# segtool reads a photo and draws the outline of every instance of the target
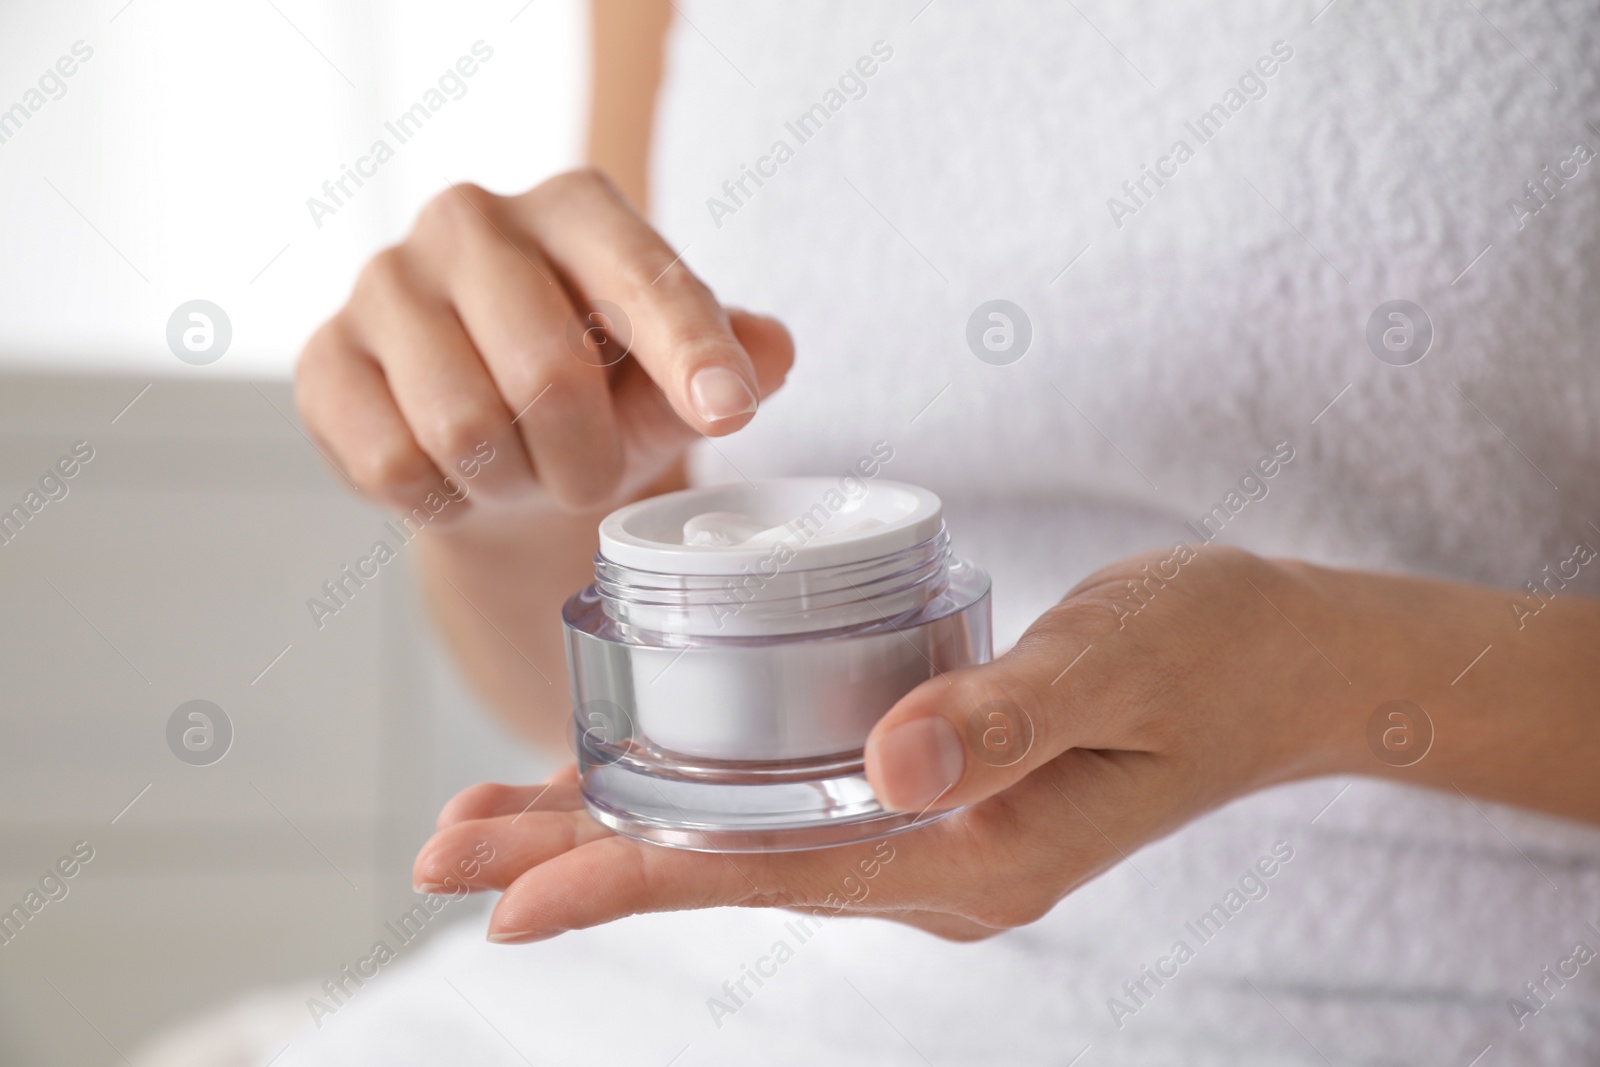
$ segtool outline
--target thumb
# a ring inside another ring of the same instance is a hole
[[[1085,738],[1066,712],[1068,685],[1064,668],[1073,660],[1059,651],[1075,640],[1040,640],[1042,634],[1029,634],[1011,651],[990,663],[956,670],[927,681],[902,698],[877,724],[864,746],[867,777],[882,805],[895,810],[949,809],[973,803],[1006,789]]]

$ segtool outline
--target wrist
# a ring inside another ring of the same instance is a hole
[[[1300,561],[1274,559],[1252,581],[1265,604],[1261,647],[1278,650],[1280,670],[1263,674],[1278,689],[1261,697],[1276,713],[1275,743],[1268,753],[1267,776],[1273,782],[1352,774],[1417,779],[1414,767],[1429,755],[1441,714],[1462,725],[1460,690],[1451,686],[1476,655],[1490,643],[1503,605],[1492,590],[1421,579],[1326,567]]]
[[[1326,654],[1343,676],[1323,693],[1322,722],[1310,767],[1318,774],[1368,775],[1450,788],[1451,773],[1441,765],[1485,743],[1500,712],[1498,702],[1480,700],[1481,658],[1498,643],[1503,650],[1512,643],[1505,595],[1495,589],[1412,577],[1297,565],[1304,583],[1328,620]]]
[[[1367,662],[1364,647],[1371,634],[1371,621],[1363,605],[1363,590],[1354,589],[1352,573],[1291,559],[1269,559],[1251,577],[1261,630],[1255,644],[1277,658],[1276,669],[1260,671],[1259,678],[1271,689],[1258,695],[1274,728],[1264,760],[1264,784],[1276,784],[1324,776],[1356,773],[1363,754],[1371,761],[1362,739],[1363,710],[1385,686],[1355,664]]]

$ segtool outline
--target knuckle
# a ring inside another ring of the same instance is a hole
[[[1048,723],[1048,696],[1031,677],[999,677],[988,671],[976,668],[960,672],[952,681],[949,706],[966,715],[965,721],[958,716],[954,725],[967,727],[967,742],[980,745],[991,743],[990,733],[999,733],[991,742],[997,746],[992,764],[999,767],[1008,767],[1028,756],[1032,747],[1042,740]]]
[[[296,361],[296,377],[308,363],[321,360],[335,346],[334,323],[332,319],[321,325],[307,340]]]
[[[1020,765],[1033,745],[1033,717],[1012,700],[1000,695],[997,687],[986,684],[971,684],[962,679],[952,679],[950,687],[942,694],[939,712],[956,732],[963,747],[964,767],[960,785],[976,788],[990,787],[1006,778],[1019,774],[1027,768]]]
[[[323,389],[323,371],[337,355],[341,347],[335,320],[331,320],[317,329],[308,340],[297,357],[294,369],[294,392],[295,400],[302,422],[310,424],[314,410],[311,399]]]
[[[1037,634],[1039,639],[1062,641],[1077,635],[1094,634],[1104,630],[1109,621],[1114,621],[1104,602],[1098,598],[1079,596],[1062,600],[1045,611],[1030,629]]]
[[[425,431],[425,442],[435,456],[451,461],[469,455],[479,446],[497,436],[503,417],[491,405],[477,403],[462,403],[442,410],[431,419]]]
[[[393,494],[403,490],[414,489],[431,480],[433,469],[429,462],[412,448],[396,444],[370,446],[347,460],[351,478],[363,491],[373,495]]]
[[[653,299],[674,306],[713,305],[717,302],[711,288],[680,259],[674,260],[672,251],[664,247],[656,247],[653,242],[649,247],[637,249],[619,264],[619,273],[623,285],[636,294],[649,294]]]
[[[411,270],[404,251],[400,246],[392,246],[381,251],[368,260],[358,275],[354,288],[351,304],[357,308],[374,303],[381,305],[392,302],[396,296],[411,288]]]
[[[713,324],[699,320],[679,316],[666,328],[666,340],[675,360],[685,366],[694,366],[702,362],[725,361],[735,357],[738,350],[736,341],[730,340],[730,335]]]
[[[490,213],[498,203],[501,198],[473,182],[460,182],[452,185],[436,196],[443,199],[452,199],[477,212]]]
[[[467,819],[480,818],[486,813],[499,810],[519,795],[515,787],[493,782],[483,782],[472,785],[458,793],[450,802],[449,809],[454,816]]]
[[[528,418],[537,418],[546,412],[570,410],[571,405],[582,402],[586,394],[594,391],[594,384],[588,380],[586,372],[589,368],[575,357],[563,358],[558,354],[546,354],[527,351],[506,360],[507,368],[502,385],[513,411],[524,412]]]
[[[424,242],[452,245],[462,236],[487,226],[487,221],[495,210],[499,198],[471,182],[451,186],[433,196],[419,211],[414,229],[415,237]]]
[[[623,464],[620,447],[605,455],[595,454],[587,455],[581,469],[564,472],[546,469],[541,472],[541,483],[560,508],[571,514],[582,514],[617,502],[623,483]]]
[[[582,470],[563,471],[541,470],[540,479],[542,486],[550,495],[558,507],[571,514],[581,514],[615,501],[621,485],[620,464],[607,464],[603,467],[587,463]]]
[[[504,385],[510,411],[522,413],[518,423],[531,451],[559,438],[565,443],[553,458],[547,451],[537,457],[540,482],[562,509],[579,513],[616,499],[626,469],[624,449],[606,409],[605,385],[588,366],[575,359],[548,363],[523,362],[522,368]]]
[[[556,175],[542,182],[530,192],[538,199],[557,201],[566,200],[578,196],[592,196],[598,194],[617,195],[615,185],[603,171],[596,167],[587,165],[575,168]]]
[[[621,474],[620,463],[611,468],[593,472],[565,487],[557,495],[559,504],[567,510],[574,513],[585,512],[615,500],[621,485]]]

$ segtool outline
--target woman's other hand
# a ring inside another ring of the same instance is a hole
[[[933,678],[906,696],[878,723],[865,748],[868,777],[886,806],[928,814],[928,825],[882,841],[807,852],[723,855],[668,849],[614,835],[588,817],[571,772],[539,787],[476,786],[447,805],[413,869],[419,886],[434,882],[477,842],[492,842],[496,855],[471,884],[505,892],[489,923],[492,941],[528,941],[642,912],[741,904],[880,915],[958,940],[981,937],[1037,920],[1075,887],[1207,810],[1267,784],[1334,770],[1349,750],[1351,683],[1314,646],[1307,630],[1332,648],[1343,617],[1322,571],[1218,547],[1182,548],[1121,561],[1087,580],[1033,625],[1017,646],[993,662]],[[933,814],[954,807],[962,809],[934,822]]]
[[[599,171],[586,168],[557,176],[516,197],[497,196],[471,185],[451,186],[426,205],[406,241],[377,255],[362,272],[347,305],[310,339],[297,367],[297,401],[304,423],[324,452],[363,493],[398,510],[411,510],[431,494],[457,502],[438,514],[443,521],[513,509],[589,510],[623,503],[658,481],[697,437],[727,434],[747,424],[762,398],[781,385],[794,357],[789,335],[776,320],[726,309]]]

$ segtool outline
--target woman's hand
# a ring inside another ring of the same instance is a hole
[[[470,885],[505,891],[489,923],[492,941],[531,941],[640,912],[733,905],[774,906],[890,917],[954,939],[972,939],[1031,922],[1088,879],[1211,808],[1270,784],[1330,773],[1377,775],[1600,823],[1600,721],[1593,698],[1600,684],[1600,601],[1568,594],[1550,578],[1538,598],[1491,588],[1270,561],[1230,548],[1181,546],[1119,562],[1084,581],[994,663],[951,672],[914,689],[878,722],[866,746],[867,775],[886,806],[921,812],[966,806],[941,820],[886,840],[811,852],[723,856],[641,844],[605,831],[584,812],[571,768],[539,788],[477,786],[449,803],[413,868],[418,885],[436,883],[481,841],[496,849]],[[1397,738],[1393,701],[1406,701],[1411,718]],[[1579,544],[1576,567],[1597,557]]]
[[[642,844],[610,833],[585,814],[572,769],[538,787],[476,786],[450,801],[413,867],[419,888],[438,882],[474,844],[488,840],[496,855],[471,882],[475,888],[505,890],[490,922],[491,941],[528,942],[640,912],[741,904],[872,914],[907,922],[948,938],[972,939],[1034,921],[1072,890],[1139,848],[1221,803],[1272,783],[1334,770],[1364,746],[1352,710],[1371,698],[1318,649],[1345,649],[1348,624],[1328,572],[1220,547],[1181,548],[1118,562],[1090,578],[1035,623],[1016,647],[992,663],[944,674],[908,693],[876,726],[865,749],[868,777],[886,806],[925,813],[963,806],[948,817],[883,841],[798,853],[717,855]]]
[[[348,304],[310,339],[297,367],[297,402],[308,431],[333,463],[364,493],[403,512],[429,499],[452,503],[428,508],[443,522],[529,504],[573,511],[621,504],[656,482],[699,435],[724,435],[748,423],[762,397],[779,387],[793,359],[790,338],[777,321],[726,309],[597,170],[578,170],[556,177],[517,197],[500,197],[470,185],[452,186],[426,205],[406,241],[378,255],[363,269]]]

